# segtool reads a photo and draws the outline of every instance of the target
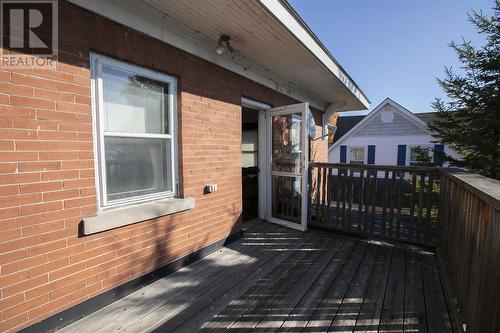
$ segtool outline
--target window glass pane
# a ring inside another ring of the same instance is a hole
[[[364,148],[351,148],[350,151],[350,163],[363,163],[364,161]]]
[[[244,168],[253,167],[257,166],[258,160],[258,130],[242,130],[242,167]]]
[[[272,171],[278,171],[300,173],[301,161],[301,137],[302,115],[301,113],[296,113],[294,114],[289,114],[273,116],[272,119]]]
[[[110,132],[133,133],[143,133],[168,134],[168,118],[165,114],[167,100],[168,85],[164,83],[149,79],[123,70],[119,70],[112,67],[103,66],[102,73],[103,90],[104,120],[104,131]]]
[[[159,192],[172,191],[170,150],[171,148],[170,139],[129,138],[121,137],[105,137],[105,161],[106,175],[107,197],[108,201]]]

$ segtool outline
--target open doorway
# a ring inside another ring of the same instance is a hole
[[[242,203],[243,207],[242,212],[243,222],[249,221],[259,217],[259,111],[255,109],[243,106],[242,109],[242,144],[241,148],[242,156]]]
[[[242,143],[241,147],[242,157],[241,161],[242,169],[242,218],[244,222],[258,218],[299,230],[306,231],[307,200],[306,202],[309,141],[307,128],[310,111],[308,103],[302,103],[273,108],[269,105],[242,97]]]

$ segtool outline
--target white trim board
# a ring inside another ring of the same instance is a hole
[[[339,145],[355,132],[369,121],[374,118],[377,113],[386,105],[388,104],[394,107],[398,111],[406,118],[420,128],[424,130],[432,136],[432,132],[428,128],[426,123],[411,112],[391,99],[387,98],[382,102],[373,110],[367,115],[358,123],[345,134],[337,141],[329,147],[328,151],[332,150]]]

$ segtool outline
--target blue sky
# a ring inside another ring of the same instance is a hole
[[[494,0],[307,0],[289,0],[289,2],[371,100],[371,110],[388,96],[413,112],[428,112],[433,111],[430,104],[437,97],[445,97],[436,81],[436,77],[443,78],[444,65],[458,69],[459,65],[455,53],[447,44],[452,40],[461,41],[462,37],[473,42],[483,43],[474,27],[467,21],[467,14],[471,9],[480,10],[491,15]],[[350,112],[346,114],[360,114]]]

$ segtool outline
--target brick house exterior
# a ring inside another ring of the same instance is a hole
[[[297,103],[294,99],[184,51],[67,2],[59,1],[59,61],[57,70],[41,69],[0,69],[0,332],[13,332],[39,322],[175,260],[238,232],[241,227],[241,97],[245,96],[275,106]],[[164,216],[91,235],[82,236],[78,230],[83,218],[97,215],[96,181],[91,94],[90,51],[173,76],[177,79],[178,152],[179,197],[194,197],[196,204],[194,209]],[[327,161],[327,140],[315,140],[311,155],[317,161]],[[322,111],[312,110],[317,124],[317,136],[321,135]],[[218,183],[218,192],[204,195],[204,184]]]

